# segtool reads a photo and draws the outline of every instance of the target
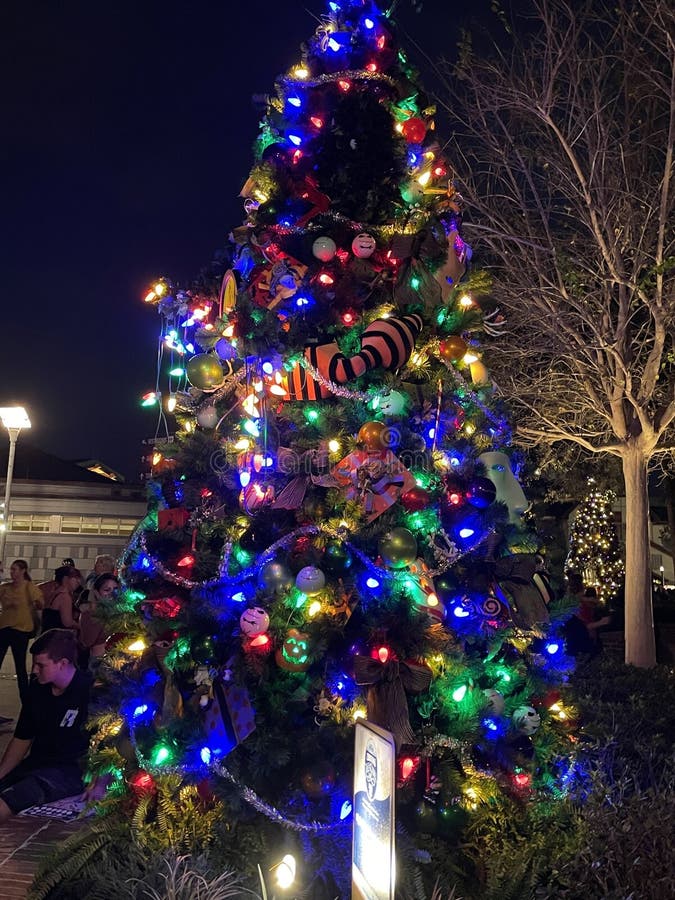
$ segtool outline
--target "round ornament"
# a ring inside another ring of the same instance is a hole
[[[533,734],[539,729],[541,722],[540,716],[532,706],[521,706],[514,711],[511,718],[514,727],[517,732],[522,735],[529,736]]]
[[[379,553],[386,565],[391,568],[398,569],[404,568],[417,558],[417,540],[411,531],[402,527],[392,529],[382,537],[379,543]]]
[[[417,117],[411,117],[402,124],[401,132],[407,142],[419,144],[423,141],[426,134],[426,125],[424,121]]]
[[[403,183],[400,189],[400,192],[403,200],[410,205],[414,205],[420,201],[424,195],[424,188],[415,180],[410,180]]]
[[[388,446],[387,438],[388,428],[384,422],[376,421],[368,421],[361,426],[358,433],[357,440],[366,450],[373,451],[385,450]]]
[[[187,379],[192,386],[203,391],[213,391],[222,385],[224,378],[224,374],[220,361],[215,355],[208,353],[202,353],[192,357],[187,361],[186,368]]]
[[[263,608],[259,607],[253,607],[244,611],[240,617],[239,623],[242,633],[248,637],[253,637],[264,633],[268,630],[270,622],[269,616]]]
[[[428,507],[431,501],[431,497],[428,491],[418,485],[401,494],[400,501],[406,511],[411,512],[419,511]]]
[[[304,671],[308,668],[310,663],[309,650],[309,635],[294,629],[290,629],[287,634],[282,646],[278,648],[275,654],[275,659],[279,667],[288,671],[300,672]]]
[[[304,566],[296,576],[295,585],[300,591],[308,596],[313,596],[319,593],[325,587],[326,579],[323,571],[315,566]]]
[[[439,342],[439,354],[441,358],[448,362],[455,362],[463,358],[467,351],[468,346],[465,340],[460,335],[450,335]]]
[[[294,582],[292,574],[287,567],[280,563],[276,562],[269,562],[264,565],[260,571],[258,578],[259,586],[264,589],[267,593],[276,594],[281,594],[287,592],[293,586]]]
[[[197,422],[201,427],[211,429],[215,427],[218,421],[218,414],[216,408],[212,406],[207,406],[199,411],[197,414]]]
[[[450,573],[446,572],[438,576],[434,579],[434,591],[439,599],[443,603],[447,603],[453,599],[457,594],[459,588],[458,584],[454,578]]]
[[[505,700],[503,695],[495,689],[484,689],[483,693],[487,701],[486,708],[489,712],[500,717],[503,713],[505,708]]]
[[[478,476],[472,480],[466,493],[466,498],[469,504],[476,508],[482,509],[487,507],[495,501],[497,492],[494,484],[489,478]]]
[[[383,396],[380,401],[378,409],[384,414],[395,416],[402,415],[405,411],[407,404],[407,399],[406,395],[399,391],[393,390]]]
[[[344,574],[352,565],[353,558],[343,543],[336,541],[330,541],[326,545],[322,562],[323,568],[327,573],[337,576]]]
[[[327,761],[319,761],[311,766],[301,774],[301,784],[303,789],[307,796],[313,799],[318,799],[330,794],[335,784],[335,772],[333,766]]]
[[[352,253],[358,258],[365,259],[371,257],[376,248],[376,243],[375,238],[366,232],[362,232],[356,236],[352,242]]]
[[[327,236],[319,236],[314,242],[312,246],[313,255],[322,262],[329,262],[334,258],[337,249],[335,241],[331,238]]]

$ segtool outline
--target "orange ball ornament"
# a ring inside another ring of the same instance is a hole
[[[441,358],[449,362],[455,362],[463,358],[467,351],[468,346],[465,340],[460,335],[451,335],[439,342],[439,354]]]
[[[387,425],[382,422],[373,420],[365,423],[361,427],[358,433],[357,440],[359,444],[369,451],[378,451],[387,449],[388,445],[387,439],[388,431]]]

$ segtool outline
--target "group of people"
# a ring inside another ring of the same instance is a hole
[[[0,667],[8,649],[12,650],[22,708],[13,735],[0,762],[0,824],[24,809],[81,793],[83,788],[81,763],[89,742],[85,729],[92,676],[89,663],[105,654],[106,630],[95,614],[97,603],[113,594],[119,586],[112,557],[103,555],[96,558],[93,570],[85,580],[70,558],[63,560],[52,581],[37,585],[32,580],[25,560],[17,559],[10,566],[10,581],[0,585]],[[33,678],[29,681],[26,663],[29,642],[36,637],[30,648]],[[13,718],[0,716],[0,726],[11,723]]]
[[[581,575],[571,571],[567,576],[568,586],[568,595],[575,600],[576,608],[572,615],[565,624],[564,633],[567,652],[575,656],[596,656],[602,649],[600,637],[602,630],[607,628],[612,622],[612,615],[601,606],[596,589],[591,586],[587,587]]]
[[[54,579],[37,585],[32,581],[26,560],[17,559],[10,565],[10,581],[0,585],[0,667],[9,648],[12,652],[20,697],[23,701],[28,685],[26,658],[29,642],[38,632],[56,628],[72,630],[77,639],[79,666],[86,668],[92,658],[99,658],[104,654],[106,636],[103,625],[97,620],[95,613],[98,601],[111,596],[120,585],[114,573],[115,560],[109,555],[101,555],[96,558],[92,572],[84,579],[71,559],[66,559],[55,571]]]

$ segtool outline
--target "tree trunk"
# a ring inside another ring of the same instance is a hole
[[[649,549],[649,504],[647,482],[647,461],[644,455],[638,448],[628,446],[622,460],[626,503],[625,651],[625,663],[641,667],[653,667],[656,663],[655,639],[653,622],[651,573]]]
[[[673,567],[675,571],[675,478],[669,478],[666,483],[666,505],[669,536],[669,546],[670,552],[673,562]]]

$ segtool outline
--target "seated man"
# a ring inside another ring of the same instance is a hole
[[[0,763],[0,823],[6,822],[11,816],[34,805],[40,805],[80,793],[83,789],[81,761],[88,747],[88,737],[85,731],[91,682],[91,675],[76,669],[78,648],[75,634],[70,629],[52,629],[45,632],[32,644],[30,651],[33,656],[33,674],[37,677],[32,680],[12,738]]]

